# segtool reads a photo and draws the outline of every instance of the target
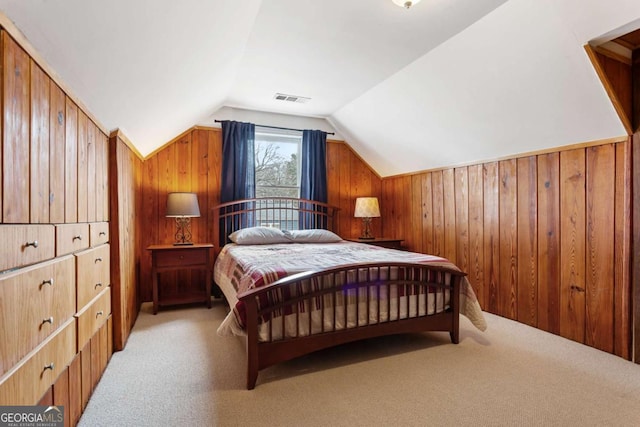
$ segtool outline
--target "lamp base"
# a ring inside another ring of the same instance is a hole
[[[371,218],[369,217],[364,217],[363,220],[363,227],[362,236],[359,237],[360,240],[371,240],[375,238],[371,233],[370,228]]]

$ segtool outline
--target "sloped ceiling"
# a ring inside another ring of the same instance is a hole
[[[292,127],[298,122],[295,116],[325,118],[381,176],[490,159],[545,148],[619,136],[625,132],[582,47],[591,40],[605,41],[640,18],[640,1],[629,0],[424,0],[407,11],[386,0],[145,0],[64,0],[0,0],[0,8],[107,129],[121,128],[144,156],[193,125],[213,122],[217,112],[233,108],[291,115]],[[312,98],[304,104],[275,101],[277,92]]]

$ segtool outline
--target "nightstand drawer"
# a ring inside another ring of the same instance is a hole
[[[181,267],[187,267],[193,265],[206,265],[209,251],[205,249],[196,248],[194,249],[180,249],[159,251],[154,253],[157,268],[172,267],[180,266]]]

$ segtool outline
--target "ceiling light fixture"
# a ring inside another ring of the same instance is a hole
[[[420,0],[412,0],[414,1],[408,0],[392,0],[393,2],[394,3],[399,6],[408,9],[412,6],[420,2]]]

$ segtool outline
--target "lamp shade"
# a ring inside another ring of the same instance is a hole
[[[367,218],[380,217],[380,212],[378,200],[376,197],[358,197],[356,201],[354,217],[361,218]]]
[[[169,193],[167,198],[166,217],[200,217],[200,212],[196,193],[182,192],[175,192],[173,193]]]

